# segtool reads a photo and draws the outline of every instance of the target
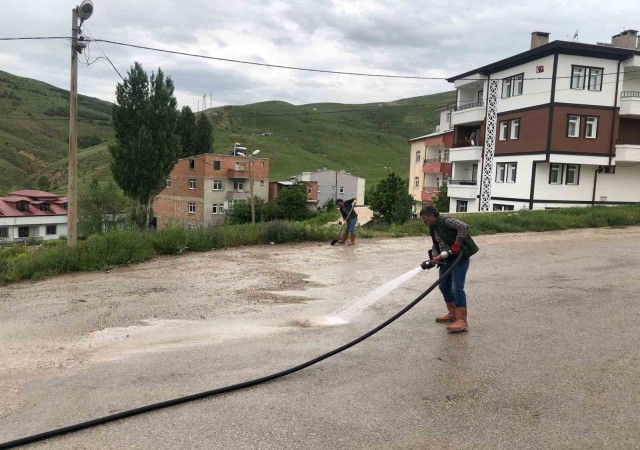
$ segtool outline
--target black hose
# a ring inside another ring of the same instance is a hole
[[[432,285],[409,304],[393,316],[372,330],[344,345],[306,362],[286,370],[281,371],[271,375],[248,381],[224,387],[161,402],[140,407],[80,423],[7,442],[0,444],[0,450],[8,449],[48,439],[57,436],[78,431],[147,412],[196,400],[253,386],[280,378],[303,369],[341,352],[363,341],[392,323],[412,308],[432,291],[444,277],[448,275],[461,259],[462,253],[456,259],[441,277],[436,280]]]

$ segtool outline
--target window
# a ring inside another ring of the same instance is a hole
[[[502,92],[502,98],[509,98],[509,97],[522,95],[523,91],[524,74],[519,74],[503,79]]]
[[[46,235],[56,235],[57,233],[57,225],[46,225]]]
[[[217,214],[224,214],[224,204],[213,204],[212,207],[212,214],[216,215]]]
[[[22,227],[18,227],[18,237],[21,238],[28,238],[30,234],[29,231],[29,227],[21,226]]]
[[[562,184],[562,180],[563,166],[560,164],[550,164],[549,184]]]
[[[570,185],[579,185],[579,172],[580,166],[573,164],[566,164],[565,184]]]
[[[246,170],[245,169],[244,163],[238,162],[236,162],[235,165],[235,170],[240,171]]]
[[[512,211],[514,210],[514,206],[513,205],[497,204],[493,204],[493,211]]]
[[[509,125],[507,121],[503,121],[501,122],[500,123],[500,131],[499,140],[507,140],[508,138],[508,131]]]
[[[165,181],[165,186],[166,188],[170,188],[171,186],[171,179],[169,178],[168,177]]]
[[[510,121],[510,139],[515,140],[519,139],[519,133],[520,119],[514,119]]]
[[[5,239],[8,238],[8,229],[9,228],[4,227],[0,228],[0,239],[5,238]]]
[[[584,137],[590,139],[595,139],[597,136],[598,117],[587,116],[586,118],[585,125],[585,133]]]
[[[340,186],[339,189],[339,193],[342,194],[344,193],[344,186]]]
[[[516,183],[517,163],[513,162],[514,163],[497,163],[496,168],[496,183],[502,183],[504,182],[509,183]]]
[[[43,204],[38,205],[38,209],[40,209],[42,211],[50,211],[50,205],[46,203],[41,203]]]
[[[196,180],[194,179],[189,179],[188,184],[189,189],[192,190],[196,189]]]
[[[28,211],[29,203],[27,202],[18,202],[16,205],[16,209],[19,211],[24,212]]]
[[[312,188],[310,187],[308,187],[308,194],[311,194],[312,192]]]
[[[579,137],[580,133],[580,116],[574,115],[568,115],[567,134],[568,137],[575,137],[575,138]]]
[[[261,180],[260,182],[260,186],[264,186],[264,180]]]
[[[195,169],[195,160],[193,159],[189,159],[189,169]]]
[[[243,181],[241,180],[234,180],[233,190],[238,192],[242,192],[243,190]]]
[[[216,191],[220,191],[224,189],[223,181],[221,180],[214,180],[213,183],[213,190]]]
[[[216,170],[220,170],[221,168],[221,161],[213,161],[213,169]]]
[[[465,201],[459,200],[456,203],[456,212],[467,212],[468,202],[469,201]]]
[[[591,91],[601,91],[602,89],[603,68],[599,68],[582,66],[576,66],[572,66],[571,89],[577,89],[584,90],[586,88]]]
[[[419,182],[419,177],[415,177],[414,180],[414,186],[415,188],[419,188],[420,183]]]
[[[196,204],[194,203],[189,203],[188,206],[188,210],[189,214],[194,214],[196,211]]]
[[[416,153],[416,157],[415,162],[417,163],[421,162],[421,151],[418,150]]]

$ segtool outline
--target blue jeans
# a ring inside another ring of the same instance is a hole
[[[357,222],[357,217],[353,217],[348,220],[345,233],[348,235],[349,234],[354,234],[355,236],[355,230]]]
[[[446,277],[441,280],[439,287],[446,303],[454,303],[456,307],[466,307],[466,294],[464,289],[466,276],[470,263],[470,258],[463,258]],[[453,262],[457,256],[451,256],[451,263],[441,265],[439,268],[439,274],[441,278],[443,275]]]

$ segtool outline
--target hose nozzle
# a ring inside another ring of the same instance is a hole
[[[436,266],[434,265],[436,264],[429,262],[431,261],[423,261],[420,265],[420,267],[424,270],[428,270]]]

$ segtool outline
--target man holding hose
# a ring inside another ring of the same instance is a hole
[[[449,269],[460,253],[462,253],[461,259],[449,274],[440,281],[439,288],[444,298],[448,312],[444,316],[436,317],[436,322],[443,323],[454,322],[446,328],[450,332],[455,333],[464,331],[468,329],[466,295],[464,288],[466,276],[470,262],[470,257],[479,250],[472,238],[468,235],[468,225],[452,217],[440,216],[439,212],[435,206],[424,206],[420,212],[420,218],[429,228],[433,246],[429,265],[439,265],[439,272],[440,278]]]
[[[342,199],[337,199],[336,204],[340,211],[346,226],[345,232],[340,237],[338,243],[343,244],[346,242],[348,237],[350,236],[350,242],[346,245],[355,245],[355,230],[358,215],[355,211],[355,207],[357,203],[356,199],[354,198],[345,201]]]

